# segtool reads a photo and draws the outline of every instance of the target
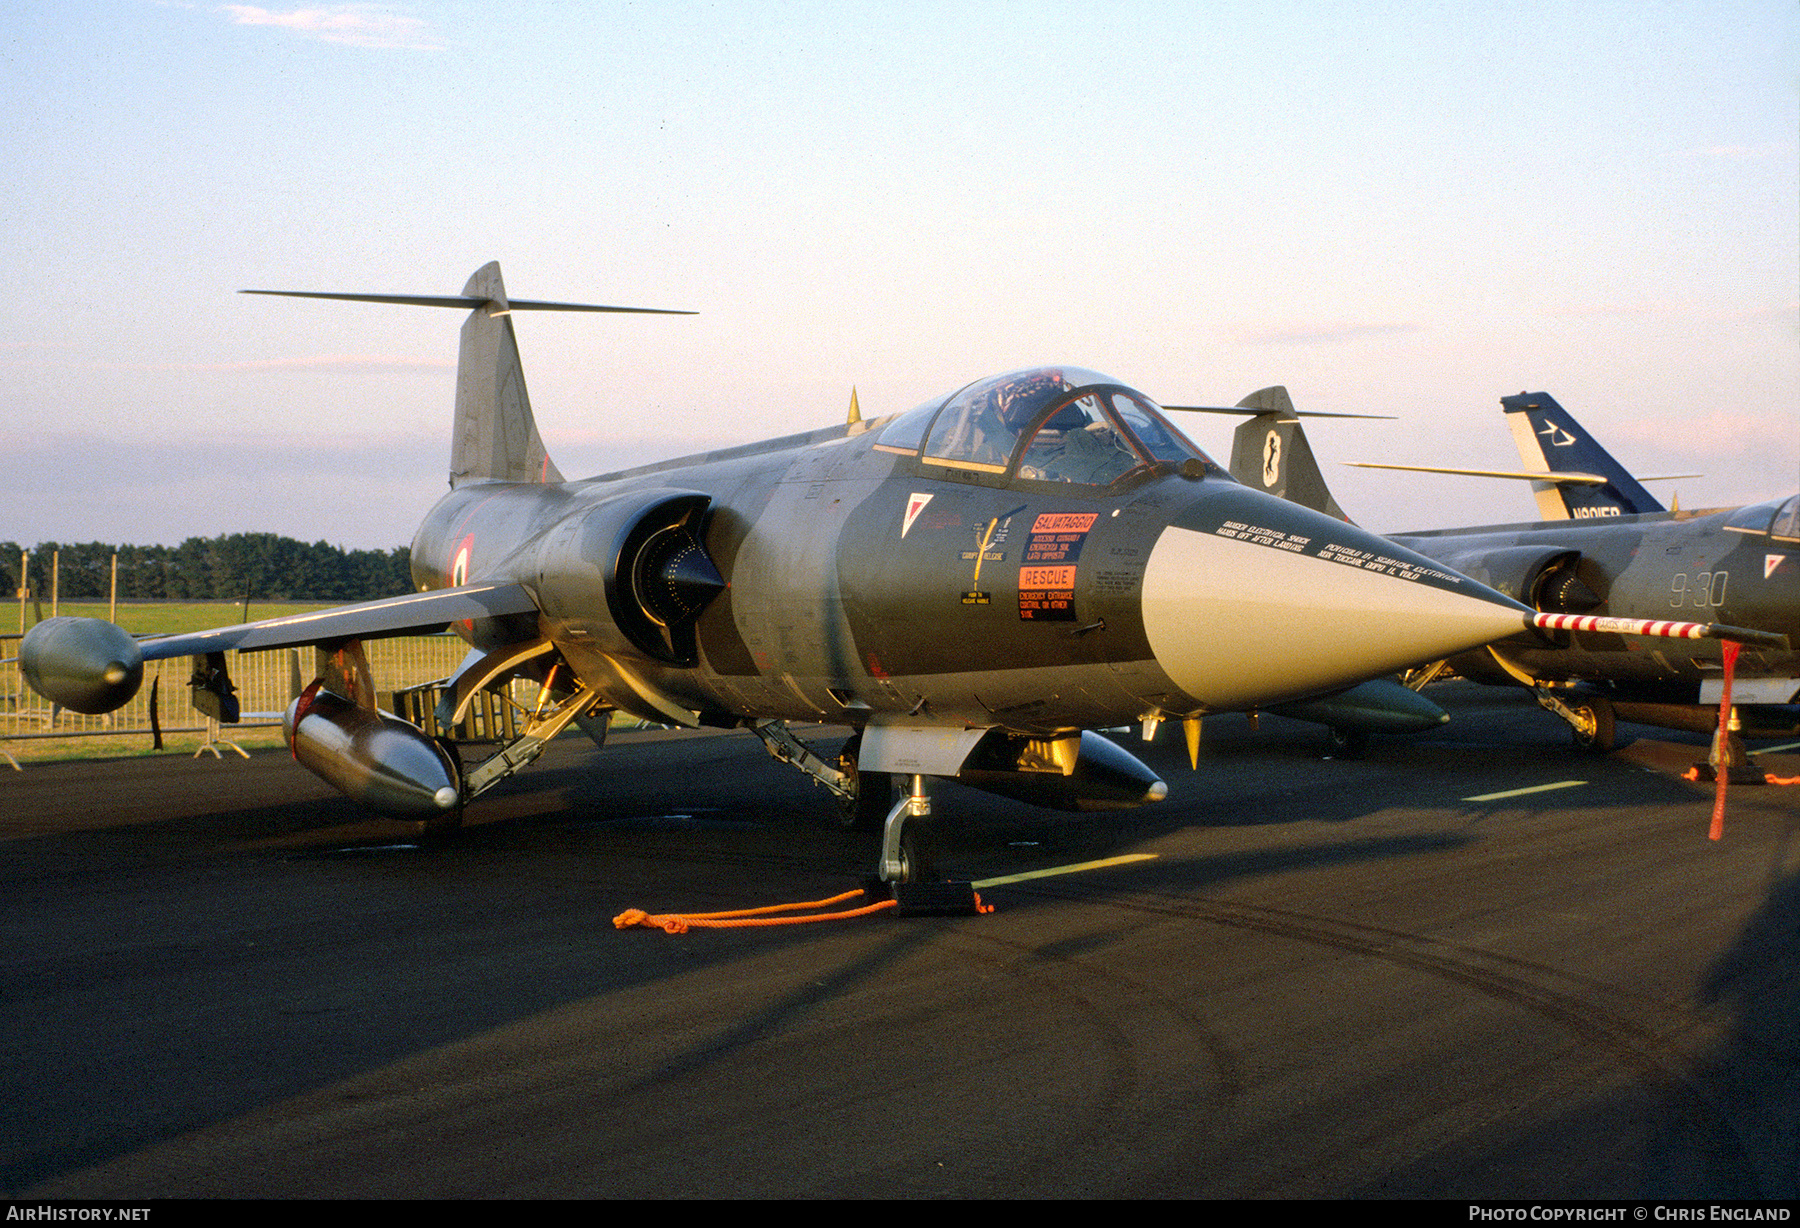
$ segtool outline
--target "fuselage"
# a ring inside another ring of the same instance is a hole
[[[1601,520],[1540,522],[1395,535],[1394,541],[1443,562],[1529,604],[1555,610],[1554,585],[1544,586],[1544,576],[1573,577],[1587,599],[1577,612],[1625,617],[1713,622],[1787,635],[1791,643],[1800,643],[1800,496],[1735,509],[1622,515]],[[1497,648],[1536,677],[1547,680],[1608,682],[1621,692],[1692,701],[1701,682],[1721,676],[1721,647],[1718,641],[1663,641],[1599,633],[1565,633],[1556,645],[1528,635],[1501,643]],[[1745,646],[1736,668],[1740,678],[1800,679],[1800,653]],[[1457,659],[1455,665],[1474,676],[1506,680],[1489,653],[1479,651]]]
[[[1139,395],[1084,372],[1073,374],[1064,401],[1007,431],[979,431],[973,408],[996,379],[904,414],[564,484],[477,482],[458,487],[432,510],[412,546],[415,581],[423,589],[488,579],[521,583],[538,595],[537,626],[464,624],[458,631],[480,647],[541,633],[580,676],[621,708],[649,715],[681,710],[702,721],[759,718],[985,726],[1046,733],[1167,715],[1249,708],[1324,692],[1499,636],[1517,625],[1518,607],[1465,578],[1357,528],[1238,485],[1170,428]],[[704,509],[691,527],[725,586],[692,620],[687,648],[650,645],[620,625],[621,559],[608,556],[631,509],[683,495]],[[1073,414],[1079,388],[1089,421]]]

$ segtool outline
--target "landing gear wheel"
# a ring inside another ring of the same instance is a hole
[[[1612,752],[1616,745],[1615,715],[1612,704],[1606,698],[1596,698],[1571,706],[1577,721],[1571,726],[1572,740],[1577,748],[1598,753]]]
[[[1364,730],[1346,729],[1330,725],[1328,731],[1330,744],[1334,757],[1346,759],[1360,759],[1365,757],[1370,745],[1370,734]]]
[[[910,884],[939,882],[940,878],[937,867],[937,844],[932,822],[915,818],[906,824],[901,834],[900,853],[903,873],[896,881]]]
[[[858,732],[846,742],[837,760],[838,768],[851,778],[853,798],[838,797],[839,821],[843,829],[859,831],[877,831],[881,829],[892,804],[892,774],[884,772],[863,772],[858,770],[861,736]]]
[[[921,774],[909,776],[905,794],[898,799],[883,820],[881,856],[878,862],[878,878],[887,883],[922,883],[939,881],[936,863],[936,840],[926,777]]]

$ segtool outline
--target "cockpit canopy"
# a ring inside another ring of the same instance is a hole
[[[935,399],[896,418],[882,433],[879,446],[888,451],[919,451],[923,464],[1003,475],[1029,481],[1104,486],[1157,465],[1177,466],[1197,460],[1209,476],[1224,472],[1164,418],[1148,397],[1095,372],[1076,368],[1034,368],[978,381],[946,399]]]
[[[1739,532],[1765,534],[1777,539],[1800,540],[1800,494],[1781,501],[1775,501],[1745,506],[1734,511],[1726,520],[1726,525]]]

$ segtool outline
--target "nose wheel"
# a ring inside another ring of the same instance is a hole
[[[1600,754],[1611,752],[1616,746],[1615,714],[1611,702],[1603,697],[1595,697],[1572,706],[1573,718],[1570,722],[1572,741],[1577,748]]]
[[[937,877],[935,843],[930,826],[931,808],[924,775],[911,775],[908,792],[890,810],[884,823],[879,878],[888,883],[915,883],[935,881]]]

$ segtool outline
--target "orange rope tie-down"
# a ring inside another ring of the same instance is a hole
[[[863,895],[865,891],[860,888],[818,901],[782,904],[742,910],[702,914],[670,914],[652,915],[638,909],[628,909],[612,919],[616,929],[624,929],[639,926],[662,929],[669,934],[682,934],[693,928],[744,928],[802,924],[820,921],[848,919],[895,907],[898,902],[891,898],[853,909],[799,916],[769,916],[765,914],[824,908]]]
[[[1783,777],[1772,774],[1764,774],[1764,780],[1767,785],[1776,786],[1789,786],[1800,785],[1800,776],[1792,777]],[[1692,782],[1699,782],[1701,779],[1698,768],[1691,767],[1686,771],[1681,773],[1679,778]]]
[[[780,904],[741,910],[702,914],[650,914],[638,909],[629,909],[612,919],[616,929],[636,927],[659,928],[670,934],[682,934],[693,928],[741,928],[778,926],[851,919],[897,908],[900,915],[925,915],[986,914],[994,911],[968,883],[948,884],[894,885],[895,895],[857,908],[795,916],[767,916],[828,907],[866,894],[866,889],[856,889],[819,901]]]

